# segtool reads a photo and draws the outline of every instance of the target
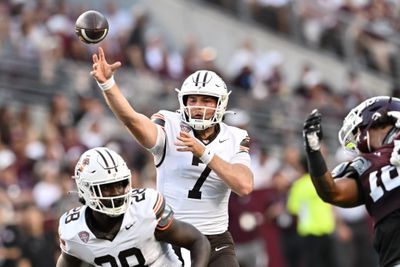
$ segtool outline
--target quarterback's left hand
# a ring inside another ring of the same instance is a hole
[[[400,140],[395,140],[393,150],[391,154],[390,161],[391,164],[397,167],[400,167]]]
[[[193,155],[199,158],[202,156],[205,150],[205,146],[196,138],[192,136],[188,133],[183,131],[181,131],[179,136],[177,137],[177,141],[175,144],[178,148],[177,147],[177,151],[189,151],[193,153]]]

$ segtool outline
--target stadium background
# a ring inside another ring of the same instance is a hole
[[[345,157],[339,147],[336,135],[343,117],[349,109],[367,97],[380,94],[399,95],[399,48],[400,6],[396,0],[333,0],[329,1],[307,0],[203,0],[98,1],[6,0],[0,2],[0,256],[0,266],[53,266],[58,253],[57,222],[59,215],[77,204],[73,182],[70,178],[77,156],[88,148],[100,145],[108,145],[123,154],[134,171],[135,186],[154,186],[154,169],[150,155],[138,147],[105,106],[99,91],[90,75],[90,56],[97,46],[86,46],[79,42],[74,34],[73,22],[81,12],[90,9],[96,9],[106,14],[110,24],[110,33],[102,45],[112,60],[121,60],[124,66],[117,74],[116,78],[125,94],[134,103],[136,108],[148,115],[160,109],[178,109],[174,88],[179,87],[183,78],[194,70],[202,68],[212,69],[221,75],[233,92],[229,107],[237,111],[237,115],[225,118],[229,123],[247,128],[253,139],[252,151],[257,191],[236,206],[232,221],[241,218],[241,209],[250,213],[250,221],[243,220],[231,229],[238,244],[245,244],[261,237],[265,243],[269,266],[276,267],[288,265],[280,244],[283,231],[276,214],[271,215],[271,209],[277,202],[283,206],[291,182],[299,177],[297,167],[302,148],[301,127],[306,114],[314,108],[319,108],[324,116],[323,122],[329,165],[333,166]],[[345,215],[337,210],[338,219],[369,222],[364,213]],[[283,177],[287,184],[282,193],[277,187],[277,177]],[[339,229],[336,240],[340,245],[342,241]],[[339,266],[351,266],[346,260]]]

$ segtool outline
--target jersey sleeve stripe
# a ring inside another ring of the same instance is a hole
[[[160,167],[164,160],[165,159],[166,151],[167,144],[165,144],[163,150],[163,154],[160,161],[155,166],[156,168]]]
[[[162,231],[167,230],[171,225],[173,221],[173,218],[175,217],[171,216],[168,221],[168,222],[165,226],[161,226],[158,224],[156,228],[157,230]]]
[[[155,118],[159,118],[163,120],[165,120],[165,119],[164,115],[163,115],[159,113],[156,113],[152,115],[151,118],[151,119]]]
[[[157,113],[153,115],[152,114],[151,119],[154,123],[159,125],[164,128],[165,124],[165,120],[164,116],[158,113]]]
[[[245,147],[249,148],[250,146],[250,139],[247,135],[241,142],[240,145],[241,147]]]
[[[240,145],[239,152],[249,152],[249,147],[241,146]]]
[[[153,206],[153,210],[156,216],[157,220],[158,220],[163,211],[165,206],[165,202],[163,197],[158,191],[157,199],[155,205]]]

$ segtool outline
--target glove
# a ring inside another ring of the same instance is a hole
[[[309,115],[305,121],[303,127],[303,135],[304,145],[307,152],[312,152],[319,151],[320,149],[322,136],[321,117],[322,119],[321,113],[316,109],[314,109]],[[399,159],[399,165],[400,163],[400,157]]]
[[[393,150],[391,154],[390,161],[391,164],[397,167],[400,167],[400,140],[395,140]]]

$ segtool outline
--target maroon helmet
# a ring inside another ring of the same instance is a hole
[[[366,100],[351,110],[344,120],[341,128],[338,134],[339,141],[343,147],[347,150],[358,152],[371,152],[369,140],[369,135],[368,131],[370,128],[374,128],[392,123],[393,125],[400,126],[400,99],[394,97],[382,96],[376,96],[378,97],[373,97]]]

